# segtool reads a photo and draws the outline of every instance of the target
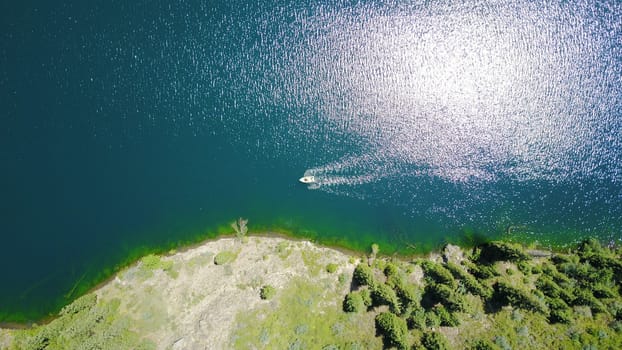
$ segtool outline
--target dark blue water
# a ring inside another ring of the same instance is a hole
[[[240,216],[248,218],[251,231],[274,229],[360,249],[379,241],[384,252],[431,249],[446,241],[466,241],[498,236],[558,245],[592,235],[616,243],[622,236],[622,7],[617,1],[556,3],[524,1],[490,3],[475,1],[457,5],[451,2],[283,1],[258,4],[244,1],[201,2],[131,1],[48,2],[32,1],[0,5],[0,233],[2,238],[0,320],[35,319],[49,313],[110,273],[110,269],[142,251],[165,249],[227,231],[228,223]],[[309,188],[296,182],[304,173],[315,175],[319,183]]]

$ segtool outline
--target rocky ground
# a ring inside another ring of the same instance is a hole
[[[91,312],[99,313],[108,325],[99,331],[118,338],[118,345],[130,345],[141,344],[146,348],[169,349],[221,349],[233,347],[232,333],[236,328],[236,320],[239,315],[247,314],[258,308],[275,303],[281,290],[285,290],[294,280],[301,280],[313,284],[323,283],[331,288],[326,289],[343,297],[349,290],[349,281],[338,282],[339,276],[350,276],[355,264],[350,256],[333,249],[318,247],[306,241],[296,241],[274,237],[247,237],[245,243],[238,239],[226,238],[208,242],[197,247],[165,257],[149,256],[123,271],[108,283],[90,294],[96,296],[95,306],[89,301],[84,309],[97,310],[87,313],[81,310],[72,314],[89,318]],[[86,323],[90,320],[54,320],[62,325],[54,328],[53,336],[57,336],[60,340],[41,340],[49,343],[71,345],[80,341],[81,334],[68,334],[65,329],[73,327],[73,323]],[[21,343],[18,347],[37,342],[36,334],[17,330],[3,330],[0,334],[0,347],[7,348],[13,336]],[[275,289],[277,297],[272,300],[264,300],[259,296],[262,286],[270,286]],[[73,312],[61,312],[61,319],[66,318]],[[330,273],[326,270],[327,264],[335,264]]]

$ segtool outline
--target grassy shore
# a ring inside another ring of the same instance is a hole
[[[563,348],[622,349],[621,251],[603,247],[595,241],[588,240],[565,252],[530,251],[516,244],[490,242],[469,250],[447,245],[439,252],[416,258],[380,256],[382,247],[373,247],[368,255],[317,246],[309,242],[276,237],[220,238],[167,256],[149,255],[115,275],[111,280],[65,307],[53,321],[27,329],[0,329],[0,349],[183,349],[194,348],[273,349],[353,349],[410,348],[461,349]]]

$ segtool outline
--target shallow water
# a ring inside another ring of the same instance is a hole
[[[528,1],[471,1],[458,5],[451,2],[279,1],[259,5],[243,1],[202,2],[124,1],[65,2],[60,5],[31,0],[21,4],[0,4],[0,107],[3,126],[0,130],[0,228],[3,240],[0,320],[38,318],[79,293],[129,256],[152,249],[167,248],[221,231],[238,216],[248,217],[250,231],[276,228],[324,241],[364,249],[377,240],[385,251],[434,248],[444,241],[466,241],[502,235],[550,244],[564,244],[592,234],[614,243],[622,237],[622,8],[618,1],[553,3]],[[296,180],[305,174],[315,175],[319,183],[309,188]]]

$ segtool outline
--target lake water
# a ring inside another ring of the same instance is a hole
[[[590,235],[614,243],[622,238],[622,10],[620,1],[430,1],[236,1],[30,1],[0,3],[0,211],[1,255],[0,321],[34,320],[53,311],[111,273],[112,268],[146,251],[166,249],[232,230],[227,226],[239,215],[249,219],[250,232],[274,229],[360,250],[378,241],[383,252],[431,250],[446,241],[465,242],[500,236],[558,246]],[[296,180],[305,174],[315,175],[319,183],[310,189]]]

